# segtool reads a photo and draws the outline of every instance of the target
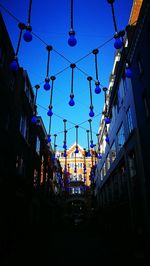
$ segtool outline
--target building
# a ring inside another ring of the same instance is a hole
[[[150,184],[149,179],[150,167],[149,163],[150,133],[150,92],[149,88],[150,78],[149,72],[150,52],[149,48],[150,42],[150,5],[149,1],[133,1],[133,5],[128,27],[126,29],[126,36],[124,40],[124,47],[116,52],[113,69],[111,74],[108,88],[107,99],[104,108],[104,111],[107,104],[108,114],[111,120],[110,124],[106,125],[104,114],[101,119],[99,131],[99,145],[102,155],[102,159],[98,161],[95,179],[96,187],[95,191],[99,208],[103,210],[105,221],[103,225],[108,228],[114,233],[114,237],[118,236],[123,239],[129,239],[129,245],[132,237],[136,240],[134,243],[144,249],[145,245],[149,246],[150,226]],[[106,126],[109,138],[108,142],[105,141],[106,133]],[[131,67],[131,72],[126,73],[127,67]]]
[[[79,144],[78,147],[79,152],[77,153],[75,153],[76,147],[76,143],[74,143],[67,151],[67,157],[64,157],[64,152],[62,151],[58,151],[56,154],[60,161],[62,169],[65,169],[65,164],[67,168],[67,170],[69,173],[70,180],[75,181],[84,181],[87,186],[90,186],[91,180],[90,182],[91,169],[92,165],[96,164],[95,163],[96,158],[95,157],[95,153],[91,151],[91,155],[93,155],[89,157],[88,158],[87,153]]]

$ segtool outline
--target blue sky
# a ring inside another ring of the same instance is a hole
[[[66,128],[67,126],[67,147],[69,148],[75,141],[76,134],[75,125],[82,124],[78,131],[78,141],[81,146],[87,148],[87,135],[86,131],[89,127],[88,119],[90,119],[89,115],[90,97],[89,87],[87,79],[87,75],[91,76],[95,79],[95,70],[94,55],[91,54],[75,65],[82,70],[74,69],[74,94],[75,106],[71,107],[68,105],[71,86],[71,67],[59,74],[59,72],[71,64],[63,58],[63,56],[73,63],[90,53],[94,49],[102,45],[114,35],[114,28],[112,19],[111,8],[106,0],[79,0],[81,1],[74,0],[74,29],[76,33],[77,43],[75,47],[68,46],[68,33],[70,29],[70,0],[53,0],[37,1],[33,0],[31,16],[31,24],[33,31],[46,43],[53,46],[55,51],[51,51],[49,75],[56,75],[56,79],[54,84],[53,99],[53,110],[51,134],[57,134],[56,143],[60,150],[63,145],[64,133],[63,135],[64,126],[63,119],[67,119]],[[27,71],[33,87],[37,84],[41,84],[38,94],[37,102],[38,106],[38,115],[42,116],[46,129],[48,132],[49,119],[47,112],[49,104],[50,92],[43,89],[44,81],[46,76],[47,56],[46,45],[33,35],[33,42],[27,43],[22,39],[18,56],[19,64]],[[115,49],[113,45],[114,39],[99,49],[98,60],[98,71],[101,87],[108,87],[109,79],[113,64]],[[133,0],[116,0],[114,5],[118,30],[124,30],[128,22]],[[22,22],[27,23],[29,0],[24,0],[20,1],[16,0],[7,1],[3,0],[0,3],[6,8]],[[101,114],[104,102],[104,94],[94,94],[95,85],[92,81],[92,88],[94,111],[95,115],[92,120],[93,140],[95,144],[97,139],[96,134],[98,131]],[[18,22],[14,19],[6,12],[0,8],[14,48],[16,50],[19,35]]]

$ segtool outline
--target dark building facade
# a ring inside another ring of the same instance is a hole
[[[37,123],[32,123],[32,118],[35,108],[35,97],[28,74],[22,67],[19,67],[17,71],[11,71],[9,66],[14,56],[14,51],[6,28],[2,17],[0,14],[0,110],[0,193],[1,197],[0,210],[2,219],[1,220],[1,232],[0,251],[5,252],[12,248],[11,245],[14,245],[15,239],[19,241],[22,233],[25,233],[30,223],[33,224],[35,220],[35,211],[40,217],[41,203],[45,204],[46,200],[48,201],[53,193],[53,178],[57,167],[59,170],[59,174],[61,177],[61,168],[59,162],[56,167],[52,158],[53,151],[51,145],[47,141],[47,134],[41,117],[37,116]]]
[[[108,112],[111,122],[107,127],[109,140],[106,144],[105,138],[106,132],[106,126],[104,116],[102,118],[99,133],[99,143],[102,155],[102,159],[98,161],[95,178],[96,187],[95,192],[97,198],[98,206],[104,212],[104,221],[103,226],[113,232],[115,238],[118,234],[121,239],[128,239],[128,245],[133,236],[137,246],[140,245],[143,249],[149,246],[150,228],[150,167],[149,163],[150,133],[150,91],[149,87],[150,81],[149,69],[150,53],[149,47],[150,41],[150,5],[147,1],[134,1],[130,20],[129,21],[129,25],[126,29],[126,35],[124,47],[116,52],[114,65],[110,79],[106,104],[108,108]],[[132,76],[127,77],[125,73],[126,62],[130,63],[132,71]],[[137,9],[139,2],[141,6],[140,13]],[[132,24],[130,22],[133,21],[133,15],[137,21]],[[139,15],[135,14],[139,12]]]

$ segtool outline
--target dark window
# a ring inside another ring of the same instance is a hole
[[[133,130],[133,124],[132,119],[132,115],[130,107],[129,107],[126,113],[127,119],[127,121],[129,133]]]
[[[122,123],[118,131],[117,136],[117,142],[118,146],[117,144],[117,150],[119,151],[123,145],[125,141],[124,130],[123,123]]]
[[[131,151],[128,157],[129,169],[130,177],[134,177],[136,174],[136,169],[135,154],[133,150],[132,153]]]
[[[141,55],[139,55],[137,60],[138,68],[140,76],[143,74],[144,70],[143,63],[143,59]]]

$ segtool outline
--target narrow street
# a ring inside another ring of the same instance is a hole
[[[42,265],[51,265],[52,261],[56,265],[99,265],[102,263],[114,263],[120,265],[127,265],[127,263],[140,263],[140,265],[145,265],[146,256],[140,251],[137,253],[134,249],[134,243],[132,247],[131,240],[123,239],[116,235],[106,233],[101,226],[101,216],[90,209],[88,214],[84,217],[86,219],[80,220],[78,224],[74,222],[78,214],[73,213],[74,220],[69,218],[70,214],[66,212],[66,200],[59,199],[51,204],[41,206],[41,214],[37,221],[36,225],[27,225],[26,223],[22,223],[16,230],[17,233],[13,232],[15,237],[9,242],[8,247],[3,254],[3,259],[1,265],[9,265],[13,263],[16,265],[23,265],[40,263]]]

